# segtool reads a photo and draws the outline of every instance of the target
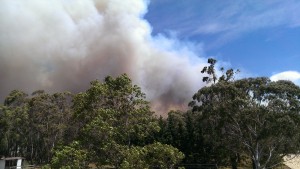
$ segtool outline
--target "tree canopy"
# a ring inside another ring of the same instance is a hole
[[[190,103],[194,112],[198,112],[200,116],[204,133],[210,139],[216,139],[220,145],[224,145],[226,149],[236,154],[246,153],[252,159],[255,169],[268,168],[276,166],[285,155],[291,153],[299,153],[300,149],[299,145],[300,141],[299,133],[300,131],[300,88],[289,81],[281,81],[273,82],[266,78],[247,78],[231,82],[225,81],[221,81],[211,86],[200,89],[193,97],[194,101]]]
[[[151,109],[145,95],[139,86],[133,84],[130,78],[125,74],[115,77],[107,76],[103,81],[93,80],[87,90],[76,94],[68,92],[48,93],[42,90],[38,90],[29,95],[19,90],[13,90],[0,106],[0,155],[7,156],[23,156],[33,164],[41,165],[45,168],[118,168],[122,169],[141,168],[162,168],[169,169],[184,166],[188,168],[195,164],[212,164],[220,166],[231,166],[235,169],[242,165],[242,161],[249,161],[254,169],[273,168],[282,163],[283,157],[289,154],[300,154],[300,87],[289,81],[272,81],[268,78],[264,77],[245,78],[236,80],[235,76],[238,70],[220,68],[223,74],[219,75],[216,70],[217,60],[210,58],[206,67],[200,72],[204,74],[203,82],[206,82],[207,86],[200,89],[193,95],[187,111],[177,110],[171,110],[166,118],[158,118]]]

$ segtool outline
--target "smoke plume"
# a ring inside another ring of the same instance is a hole
[[[180,108],[186,105],[196,91],[202,86],[200,70],[206,63],[206,59],[198,56],[201,52],[201,47],[190,43],[182,42],[174,38],[159,35],[155,37],[151,35],[151,26],[143,17],[147,10],[147,2],[142,0],[49,0],[45,1],[37,0],[0,0],[0,93],[1,101],[13,88],[31,92],[40,88],[50,92],[66,90],[76,92],[85,90],[91,80],[98,79],[102,80],[107,75],[117,76],[125,72],[133,79],[134,83],[139,85],[152,103],[153,109],[162,112],[174,108]]]

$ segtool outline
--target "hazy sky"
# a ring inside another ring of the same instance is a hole
[[[228,1],[216,0],[152,0],[148,8],[148,12],[145,17],[150,23],[153,29],[152,35],[163,34],[174,36],[181,40],[189,41],[202,44],[203,50],[206,56],[212,56],[220,60],[230,63],[232,67],[242,69],[245,74],[251,76],[266,76],[270,77],[273,75],[272,79],[284,78],[285,77],[300,84],[300,0],[232,0]]]

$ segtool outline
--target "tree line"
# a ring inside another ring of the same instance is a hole
[[[184,164],[216,164],[220,166],[230,166],[235,169],[246,161],[255,169],[274,168],[282,163],[282,158],[288,154],[299,154],[300,148],[300,87],[289,81],[280,81],[274,82],[265,77],[247,78],[235,80],[234,76],[238,70],[229,69],[218,78],[215,69],[216,60],[208,59],[208,65],[201,72],[207,75],[202,80],[208,84],[193,95],[189,105],[190,109],[186,111],[170,111],[167,118],[156,117],[151,110],[145,95],[139,86],[133,84],[130,78],[125,74],[115,78],[109,76],[105,78],[103,82],[96,80],[91,82],[89,87],[86,91],[76,94],[65,92],[51,94],[41,90],[36,91],[29,95],[19,90],[13,90],[5,99],[4,103],[0,107],[0,156],[24,156],[30,163],[43,166],[43,168],[137,168],[174,168]]]

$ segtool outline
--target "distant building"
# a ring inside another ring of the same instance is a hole
[[[15,169],[22,169],[22,164],[25,159],[26,158],[20,157],[3,157],[1,158],[0,159],[0,169],[12,168],[12,167],[14,168],[15,166]]]

